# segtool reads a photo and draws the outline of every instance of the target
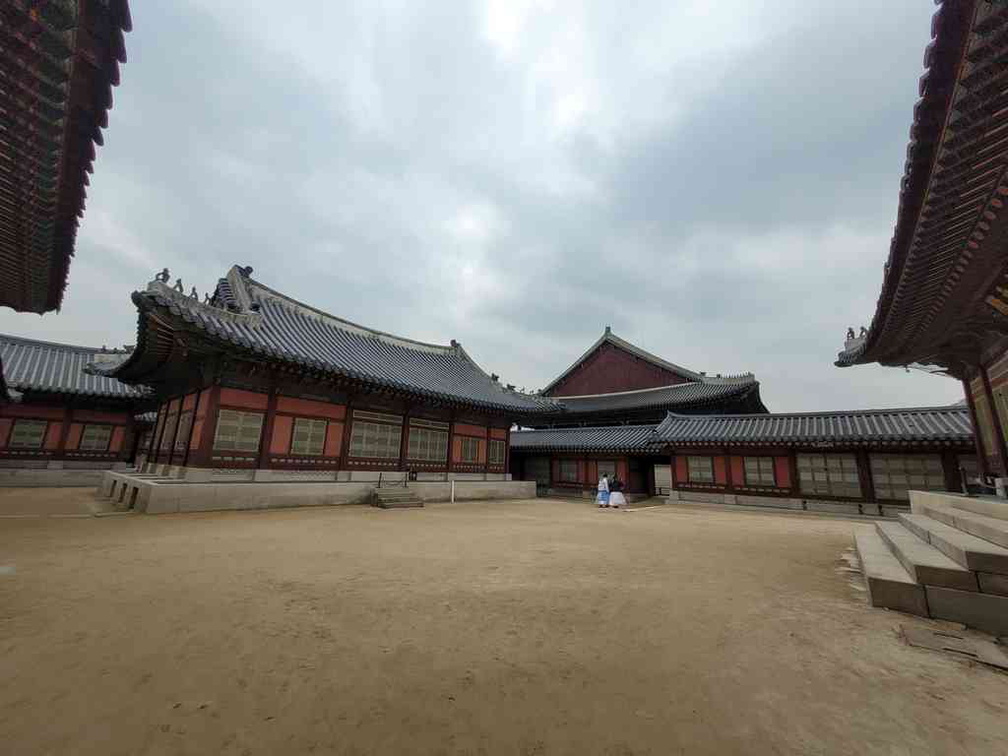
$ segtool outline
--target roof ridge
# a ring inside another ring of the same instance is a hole
[[[89,353],[122,354],[128,354],[127,350],[119,349],[110,349],[99,347],[90,347],[65,343],[31,338],[9,334],[0,333],[0,341],[5,340],[35,346],[40,346],[55,347]]]
[[[813,417],[822,417],[860,415],[883,415],[930,412],[959,413],[968,413],[968,407],[957,405],[942,405],[936,406],[894,408],[838,410],[803,412],[746,413],[708,415],[691,415],[669,411],[665,418],[699,419],[712,420],[758,418]]]
[[[545,428],[523,429],[512,431],[512,435],[519,433],[546,433],[600,430],[619,429],[657,429],[658,423],[644,423],[642,424],[618,424],[583,426],[571,426],[559,428]]]
[[[266,285],[259,281],[248,276],[243,276],[247,282],[260,291],[276,297],[283,304],[299,308],[313,315],[332,322],[336,326],[365,335],[374,337],[411,347],[420,347],[447,353],[456,352],[461,349],[461,345],[454,340],[448,345],[432,343],[401,336],[359,324],[308,304]]]
[[[702,380],[688,381],[641,389],[636,389],[624,391],[582,395],[567,395],[552,397],[561,402],[570,399],[582,399],[641,394],[653,392],[704,385],[730,385],[735,384],[742,385],[748,383],[759,384],[752,373],[745,373],[734,376],[728,376],[706,377]]]

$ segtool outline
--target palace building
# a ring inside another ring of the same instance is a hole
[[[885,365],[916,367],[943,373],[961,382],[976,433],[976,448],[981,474],[1008,477],[1006,433],[1008,426],[1008,209],[1008,144],[1005,79],[1008,70],[1008,4],[979,0],[947,0],[939,4],[932,26],[933,38],[925,53],[925,72],[919,83],[920,98],[915,107],[896,222],[877,306],[870,327],[859,337],[851,332],[835,363],[842,367],[875,362]]]
[[[509,476],[509,433],[515,420],[556,411],[553,400],[513,390],[479,368],[456,341],[448,345],[422,343],[360,326],[306,305],[251,278],[251,268],[234,267],[219,281],[213,294],[202,301],[168,284],[166,274],[132,297],[139,311],[138,346],[115,365],[92,369],[128,384],[153,386],[159,398],[156,424],[147,449],[148,469],[183,480],[358,480],[414,478],[419,481],[454,479],[506,480]]]
[[[127,468],[135,461],[142,435],[150,420],[141,414],[151,402],[147,388],[127,385],[112,378],[89,374],[84,367],[98,360],[114,358],[115,354],[100,349],[58,344],[4,335],[0,335],[0,481],[4,485],[97,485],[102,470]]]
[[[108,125],[107,111],[112,105],[112,86],[119,84],[119,64],[126,61],[123,34],[132,28],[127,0],[7,0],[0,11],[0,111],[5,116],[0,126],[0,274],[0,304],[20,311],[42,313],[60,308],[75,244],[78,219],[83,214],[88,174],[92,172],[97,146],[103,144],[102,129]]]
[[[540,493],[593,497],[599,477],[604,474],[621,478],[631,499],[657,495],[685,501],[730,503],[870,514],[907,507],[909,488],[960,491],[963,477],[976,472],[969,413],[965,407],[922,408],[811,413],[768,413],[759,396],[759,382],[749,373],[731,377],[711,376],[678,366],[617,337],[607,328],[601,339],[545,389],[564,409],[556,413],[530,418],[525,429],[511,433],[512,470],[516,476],[536,483]]]

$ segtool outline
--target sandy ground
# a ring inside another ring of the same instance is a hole
[[[568,754],[991,754],[1008,752],[1008,675],[904,644],[896,633],[901,622],[923,622],[869,607],[845,566],[852,544],[850,521],[797,515],[661,508],[632,512],[601,512],[584,503],[553,501],[466,503],[397,511],[352,507],[237,513],[59,519],[58,512],[89,512],[91,491],[0,492],[0,743],[5,754],[116,754],[441,753]],[[36,496],[44,516],[15,518]]]

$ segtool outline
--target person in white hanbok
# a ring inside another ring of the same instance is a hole
[[[605,508],[609,506],[609,501],[610,495],[609,484],[607,474],[603,474],[600,478],[597,487],[597,500],[599,508]]]
[[[610,485],[611,490],[609,500],[609,506],[613,508],[619,508],[626,505],[626,500],[622,492],[622,490],[624,485],[617,475],[614,475],[613,481]]]

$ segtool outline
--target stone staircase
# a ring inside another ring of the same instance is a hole
[[[385,509],[394,508],[415,508],[424,506],[423,500],[416,496],[416,494],[407,487],[399,487],[389,488],[377,487],[374,491],[374,496],[373,505],[377,507]]]
[[[953,621],[997,635],[1008,635],[1008,502],[994,499],[975,499],[953,494],[911,491],[911,512],[899,514],[896,521],[880,521],[871,526],[860,526],[855,534],[855,541],[872,605],[923,616]]]

